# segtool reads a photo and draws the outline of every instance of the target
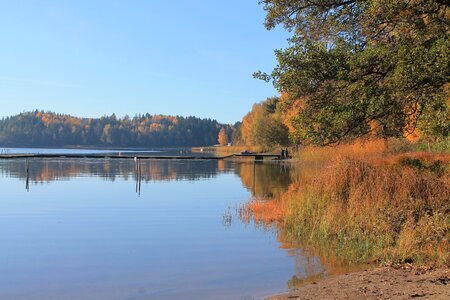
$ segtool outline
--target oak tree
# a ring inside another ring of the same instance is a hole
[[[288,48],[276,50],[278,64],[270,75],[259,71],[253,76],[273,83],[280,92],[287,95],[280,106],[290,115],[289,123],[295,127],[293,136],[296,141],[308,141],[319,144],[333,144],[366,135],[371,132],[383,137],[406,135],[414,131],[418,126],[430,135],[448,136],[449,130],[448,88],[450,73],[450,10],[448,1],[427,0],[261,0],[267,14],[265,24],[269,30],[280,24],[292,33]],[[297,102],[302,101],[300,110]]]

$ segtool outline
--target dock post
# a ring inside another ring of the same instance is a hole
[[[29,161],[27,158],[26,163],[26,189],[28,193],[29,191],[29,180],[30,170],[29,165]]]
[[[253,164],[253,196],[256,196],[256,180],[255,182],[256,176],[256,162],[254,159]]]
[[[138,195],[140,198],[141,188],[142,174],[141,161],[139,158],[139,182]]]

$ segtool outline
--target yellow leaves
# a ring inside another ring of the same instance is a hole
[[[252,137],[252,127],[254,116],[253,117],[253,112],[249,112],[246,116],[244,116],[241,127],[241,138],[244,145],[251,145],[253,144]]]
[[[150,126],[150,130],[153,131],[158,131],[163,129],[163,125],[156,123],[152,123]]]
[[[281,115],[281,119],[283,123],[288,129],[291,136],[300,136],[299,131],[303,130],[295,124],[295,120],[299,115],[306,105],[306,99],[305,97],[298,99],[293,100],[289,97],[288,93],[284,93],[280,96],[280,100],[278,105],[282,111]]]
[[[218,137],[218,141],[221,146],[224,146],[228,144],[228,139],[226,131],[224,127],[222,127],[219,133]]]

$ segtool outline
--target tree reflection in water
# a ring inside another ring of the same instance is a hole
[[[294,257],[295,263],[294,275],[287,282],[288,288],[294,288],[306,282],[315,281],[328,274],[338,274],[348,271],[349,267],[336,259],[326,251],[326,247],[314,246],[309,243],[293,243],[284,227],[283,222],[279,222],[283,207],[277,202],[281,195],[298,185],[299,173],[306,171],[288,163],[270,162],[242,162],[207,160],[141,160],[136,162],[132,159],[128,160],[98,159],[30,159],[28,170],[26,160],[0,160],[0,174],[4,177],[10,177],[28,181],[31,185],[51,183],[55,181],[62,181],[82,177],[96,177],[115,182],[118,178],[135,182],[136,193],[140,193],[140,184],[157,181],[192,181],[210,179],[222,174],[234,174],[239,177],[244,187],[250,192],[251,196],[248,202],[232,207],[225,208],[222,221],[225,227],[231,227],[234,217],[246,224],[252,224],[262,230],[271,230],[275,232],[279,243],[279,247],[285,249],[288,255]],[[250,204],[254,206],[252,210],[247,209]]]

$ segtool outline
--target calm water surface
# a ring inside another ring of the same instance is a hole
[[[99,149],[77,148],[8,148],[0,147],[0,155],[3,154],[120,154],[118,153],[130,155],[134,154],[139,155],[144,155],[175,156],[205,156],[206,154],[213,155],[213,153],[192,152],[190,148],[162,148],[144,149],[140,148],[132,149],[129,148],[125,149]]]
[[[244,223],[237,217],[236,208],[253,197],[276,197],[277,193],[286,189],[290,182],[289,169],[273,163],[256,164],[215,161],[172,161],[150,160],[141,162],[141,177],[137,176],[134,160],[103,160],[87,159],[81,160],[31,159],[27,190],[26,160],[0,160],[0,299],[259,299],[267,295],[287,290],[293,278],[302,278],[321,269],[317,259],[306,255],[298,249],[281,248],[274,230]],[[311,271],[311,265],[318,269]]]

